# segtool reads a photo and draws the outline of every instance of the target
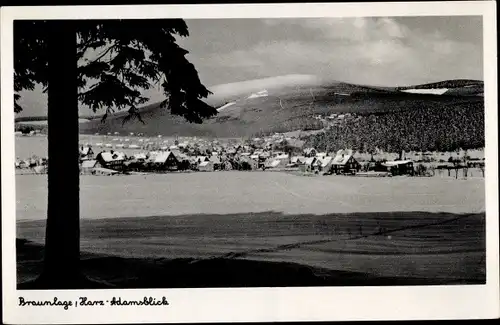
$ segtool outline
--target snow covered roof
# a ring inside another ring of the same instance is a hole
[[[199,163],[199,167],[204,167],[210,164],[212,162],[208,161],[203,161]]]
[[[403,160],[401,161],[388,161],[382,164],[382,165],[387,166],[387,167],[400,165],[405,164],[412,163],[412,161],[410,160]]]
[[[84,160],[82,163],[82,168],[91,168],[95,167],[95,166],[97,162],[96,160]]]
[[[352,156],[353,155],[343,154],[345,155],[339,154],[334,158],[332,163],[336,165],[345,165]]]
[[[154,160],[155,163],[165,163],[171,154],[172,155],[173,155],[172,152],[168,151],[166,152],[159,153],[158,156],[157,154]],[[175,159],[175,156],[174,157]]]
[[[125,155],[122,153],[118,152],[110,153],[112,152],[103,151],[105,152],[101,152],[100,154],[103,160],[106,162],[116,161],[123,160],[125,159]]]
[[[302,156],[295,156],[291,158],[291,162],[294,163],[300,163],[305,162],[306,158]]]
[[[269,165],[272,167],[277,167],[280,163],[280,161],[278,160],[275,160],[271,161]]]
[[[212,156],[208,159],[212,162],[216,164],[222,163],[221,162],[221,161],[219,157],[217,156]]]
[[[277,156],[276,155],[276,159],[288,159],[289,157],[289,155],[287,154],[281,154]]]
[[[327,157],[324,157],[320,159],[319,159],[321,163],[321,167],[325,167],[333,161],[333,157],[329,156],[325,156]]]
[[[311,158],[306,158],[304,162],[307,165],[313,165],[311,164],[315,163],[316,159],[315,157],[309,157]]]
[[[88,155],[91,151],[92,153],[92,149],[91,148],[87,146],[88,147],[84,147],[80,149],[80,153],[83,155]]]

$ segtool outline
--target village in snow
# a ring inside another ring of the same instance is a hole
[[[411,152],[389,153],[379,151],[371,154],[354,151],[348,148],[340,148],[327,152],[322,152],[313,147],[308,147],[293,133],[276,133],[270,136],[250,139],[212,139],[193,137],[180,137],[164,140],[161,135],[153,138],[138,134],[121,135],[117,132],[104,135],[95,135],[80,143],[80,170],[82,175],[122,175],[138,173],[193,172],[207,172],[236,170],[245,171],[280,171],[295,172],[305,175],[329,175],[372,176],[378,177],[406,175],[411,176],[446,176],[466,178],[476,176],[484,177],[484,150],[469,151],[459,151],[450,153],[428,152]],[[18,173],[43,174],[48,170],[48,158],[33,156],[22,159],[18,157],[15,163]],[[45,136],[35,132],[27,135],[17,134],[19,136]]]

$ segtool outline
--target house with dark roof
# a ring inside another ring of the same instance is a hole
[[[94,157],[94,153],[91,147],[89,146],[85,147],[81,146],[79,151],[80,155],[80,160],[84,160],[93,159]]]
[[[319,170],[320,165],[321,167],[321,162],[315,157],[309,157],[305,159],[303,165],[300,165],[302,171],[308,172],[312,172],[316,170]]]
[[[305,148],[303,152],[305,157],[315,157],[317,153],[316,149],[311,147],[309,148]]]
[[[258,159],[252,159],[251,156],[243,156],[239,158],[240,164],[245,162],[249,166],[251,170],[255,170],[259,168],[259,163]]]
[[[157,168],[163,170],[177,170],[179,167],[179,161],[172,151],[167,151],[166,152],[162,152],[155,156],[154,161],[153,161]]]
[[[206,161],[210,161],[208,157],[207,156],[199,155],[200,156],[196,156],[196,159],[195,157],[197,163],[205,162]]]
[[[337,154],[331,163],[331,169],[333,173],[338,174],[345,174],[354,173],[360,170],[361,166],[359,162],[355,159],[350,150],[338,150]]]
[[[400,160],[396,161],[389,161],[382,163],[382,166],[386,167],[389,172],[394,176],[401,175],[414,175],[414,171],[413,161],[409,160]]]
[[[111,152],[104,151],[102,152],[101,152],[96,156],[96,160],[99,162],[100,166],[101,166],[107,169],[120,170],[122,169],[125,161],[126,156],[122,153],[110,151]]]

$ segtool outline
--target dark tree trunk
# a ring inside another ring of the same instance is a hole
[[[48,80],[48,154],[49,158],[48,173],[48,205],[47,214],[44,269],[42,274],[31,286],[42,289],[71,289],[80,287],[79,283],[83,278],[80,273],[79,260],[80,239],[79,216],[79,184],[78,117],[76,39],[76,32],[73,22],[51,21],[48,30],[49,57],[48,62],[49,71]]]
[[[64,21],[50,21],[48,31],[49,58],[48,63],[49,68],[48,83],[48,154],[49,158],[48,171],[48,202],[44,264],[44,268],[40,277],[33,282],[21,284],[19,289],[75,289],[92,287],[80,272],[79,183],[79,157],[78,144],[79,140],[76,44],[76,31],[74,22]]]
[[[75,281],[80,275],[79,261],[80,239],[79,216],[79,156],[78,147],[79,143],[77,71],[76,48],[76,31],[72,22],[56,22],[51,23],[51,32],[49,38],[49,68],[50,72],[48,78],[48,150],[50,163],[48,173],[48,207],[46,233],[44,276],[54,288],[67,288],[75,285]]]
[[[80,262],[79,187],[79,152],[78,147],[79,141],[77,69],[76,48],[77,43],[75,22],[69,21],[50,21],[48,41],[49,46],[48,105],[48,152],[49,156],[48,173],[48,205],[44,259],[44,268],[40,277],[31,282],[20,284],[18,289],[75,289],[108,288],[109,284],[88,279],[81,273]]]

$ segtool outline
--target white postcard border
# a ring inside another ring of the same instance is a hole
[[[21,7],[1,8],[1,99],[2,115],[1,122],[2,192],[3,322],[12,324],[81,323],[221,322],[355,320],[473,319],[499,317],[499,283],[498,200],[497,115],[496,7],[494,1],[472,1],[468,2],[451,2],[308,4],[195,5],[155,6],[129,6]],[[276,288],[114,290],[53,291],[33,291],[25,292],[16,290],[15,223],[15,201],[14,140],[12,30],[13,19],[150,18],[178,17],[187,19],[202,18],[352,17],[357,16],[430,16],[483,15],[486,146],[485,157],[488,167],[486,173],[487,285],[451,286]],[[83,295],[92,300],[108,300],[115,296],[124,299],[137,300],[145,296],[166,297],[171,305],[160,307],[81,307],[65,310],[61,307],[17,307],[18,296],[33,300],[57,298],[74,301]]]

